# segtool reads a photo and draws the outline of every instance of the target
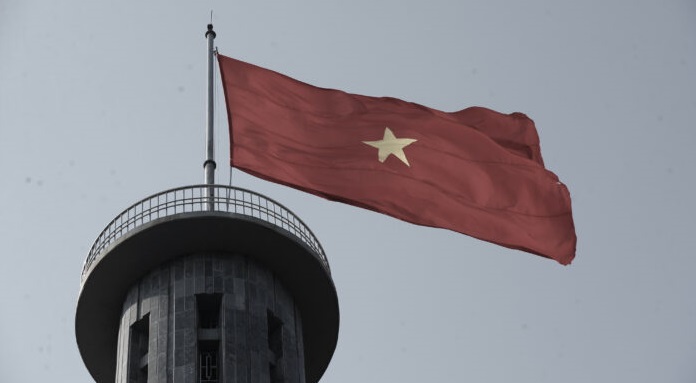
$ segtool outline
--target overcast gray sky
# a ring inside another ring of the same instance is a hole
[[[74,336],[74,315],[82,263],[95,237],[114,216],[137,200],[164,189],[203,182],[206,41],[203,36],[212,8],[219,52],[319,85],[374,96],[393,96],[450,112],[475,104],[508,113],[520,110],[537,122],[545,163],[570,188],[578,237],[577,257],[571,267],[444,230],[421,227],[261,181],[235,170],[233,185],[253,189],[285,204],[311,227],[327,251],[339,296],[341,325],[337,350],[322,383],[383,382],[696,382],[696,281],[694,175],[696,132],[696,1],[636,1],[395,1],[121,1],[117,2],[0,0],[0,367],[0,382],[92,381],[78,354]],[[217,102],[217,179],[229,183],[226,119],[221,97]]]

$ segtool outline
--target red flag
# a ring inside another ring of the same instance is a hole
[[[218,54],[230,125],[231,165],[261,178],[286,185],[334,200],[384,213],[403,220],[421,225],[446,228],[507,247],[526,251],[569,264],[574,257],[576,242],[569,192],[553,173],[544,168],[537,134],[532,120],[520,113],[504,114],[478,107],[448,113],[392,98],[376,98],[311,86],[278,73]]]

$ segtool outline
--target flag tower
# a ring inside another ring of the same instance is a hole
[[[213,127],[213,28],[208,24],[208,94],[205,175],[205,184],[181,187],[160,192],[135,203],[113,219],[96,239],[84,264],[76,313],[76,339],[83,361],[95,381],[123,383],[207,382],[264,383],[316,383],[328,366],[337,342],[339,316],[337,295],[326,256],[319,241],[299,217],[274,200],[249,190],[214,184]]]

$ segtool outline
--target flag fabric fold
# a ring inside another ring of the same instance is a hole
[[[553,173],[544,168],[538,137],[533,121],[521,113],[503,114],[479,106],[449,113],[393,98],[364,96],[331,89],[318,88],[275,72],[218,54],[230,128],[231,165],[261,178],[286,185],[333,200],[376,211],[416,224],[449,229],[490,242],[554,259],[562,264],[569,264],[575,256],[576,239],[569,192]]]

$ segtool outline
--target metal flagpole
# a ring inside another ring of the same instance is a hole
[[[208,70],[207,101],[207,107],[206,118],[207,122],[206,141],[206,159],[204,163],[205,180],[205,184],[210,185],[215,185],[214,174],[216,166],[214,158],[214,106],[213,93],[214,47],[215,34],[212,23],[207,25],[207,31],[205,34],[208,44]],[[213,210],[214,196],[214,186],[207,187],[208,206],[208,210]]]

